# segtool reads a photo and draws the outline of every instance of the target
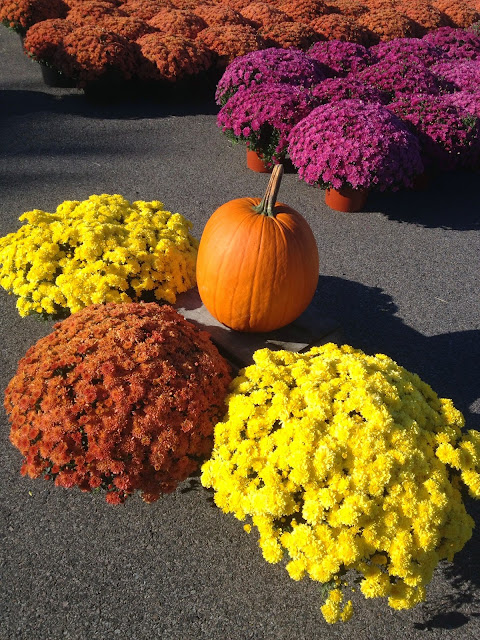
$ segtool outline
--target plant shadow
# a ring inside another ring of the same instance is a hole
[[[87,118],[95,118],[128,120],[162,118],[172,116],[215,115],[218,111],[218,107],[215,103],[213,97],[200,93],[191,95],[187,100],[182,92],[175,94],[167,94],[156,93],[145,94],[133,92],[123,94],[121,99],[110,100],[106,98],[90,99],[85,96],[82,91],[74,89],[65,90],[62,94],[46,92],[10,89],[1,89],[0,94],[0,113],[4,118],[10,116],[20,116],[40,112],[70,114],[80,115]]]
[[[392,193],[373,192],[368,199],[366,211],[371,212],[382,212],[390,219],[395,221],[412,223],[429,228],[451,229],[460,231],[480,229],[480,209],[476,185],[480,175],[471,171],[459,171],[441,174],[431,178],[424,189],[416,190],[409,190],[405,189]]]

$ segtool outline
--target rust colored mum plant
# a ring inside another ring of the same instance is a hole
[[[306,24],[298,22],[286,22],[284,23],[277,23],[269,25],[260,30],[259,34],[265,39],[267,47],[296,48],[306,50],[316,42],[324,38],[310,26]]]
[[[201,41],[204,45],[217,54],[217,67],[223,68],[237,57],[245,55],[250,52],[265,48],[265,42],[255,30],[247,25],[228,25],[226,26],[211,26],[201,31],[198,35],[196,41]]]
[[[458,0],[432,0],[432,4],[449,18],[454,27],[467,28],[480,19],[480,14],[478,10],[469,5],[465,2],[458,2]]]
[[[39,341],[28,350],[6,390],[5,407],[11,422],[10,440],[24,456],[21,473],[32,478],[43,477],[54,480],[57,486],[68,487],[78,486],[82,491],[105,488],[107,503],[118,504],[139,489],[145,502],[153,502],[163,493],[171,492],[198,467],[199,462],[211,452],[213,427],[224,412],[224,400],[230,379],[228,365],[211,342],[206,332],[201,332],[169,306],[160,307],[156,304],[127,303],[90,306],[55,325],[52,333]]]
[[[249,24],[249,21],[239,12],[230,7],[216,4],[217,5],[203,4],[203,3],[194,9],[195,14],[201,17],[205,22],[207,26],[240,24],[242,25]]]
[[[311,27],[324,38],[328,40],[337,40],[355,43],[367,46],[370,44],[371,39],[367,30],[357,25],[355,20],[343,15],[335,13],[331,13],[320,16],[311,22]]]
[[[123,16],[105,15],[96,22],[98,26],[108,31],[113,32],[129,40],[134,41],[146,34],[155,32],[156,29],[143,20],[133,16]]]
[[[282,0],[277,3],[278,8],[291,16],[294,20],[299,22],[308,23],[321,15],[330,13],[334,10],[327,3],[320,0]]]
[[[24,49],[29,56],[37,60],[47,64],[51,64],[58,50],[62,47],[64,38],[68,34],[76,27],[70,21],[63,19],[48,19],[40,22],[32,26],[27,33],[24,42]]]
[[[114,5],[108,2],[96,1],[88,1],[77,4],[74,4],[67,15],[68,20],[78,25],[85,25],[89,24],[93,25],[97,24],[98,20],[102,18],[106,15],[115,16],[124,16],[126,14]]]
[[[269,25],[293,21],[292,17],[277,7],[271,5],[267,2],[252,2],[243,9],[241,11],[242,16],[248,19],[253,26],[257,28],[266,27]]]
[[[186,10],[174,9],[166,9],[161,10],[152,18],[148,20],[148,24],[165,33],[181,36],[191,39],[195,38],[199,32],[207,27],[206,22],[199,16]]]
[[[386,41],[401,37],[420,37],[422,34],[422,28],[406,16],[402,14],[387,1],[384,3],[376,5],[369,11],[358,18],[357,24],[371,32],[372,36],[372,41]]]
[[[137,52],[133,43],[120,35],[105,30],[97,26],[88,25],[77,27],[64,37],[62,48],[58,50],[53,61],[54,66],[67,76],[77,80],[78,86],[82,88],[102,77],[108,71],[113,70],[126,80],[130,79],[136,72],[138,64]]]
[[[146,21],[150,20],[155,15],[164,8],[175,8],[173,4],[168,0],[127,0],[122,6],[122,11],[129,15],[131,15]]]
[[[49,19],[65,17],[69,8],[63,0],[2,0],[0,3],[0,21],[6,26],[14,30],[24,34],[28,28],[38,22]]]
[[[192,78],[210,69],[213,63],[214,53],[198,39],[194,41],[180,36],[160,33],[152,33],[144,36],[137,41],[144,59],[139,69],[139,75],[143,80],[160,81],[171,83]]]

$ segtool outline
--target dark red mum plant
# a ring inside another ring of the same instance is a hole
[[[223,404],[230,378],[228,366],[205,332],[201,332],[169,306],[137,303],[111,304],[90,306],[54,326],[53,332],[28,350],[6,390],[5,405],[11,424],[10,440],[23,454],[22,474],[34,478],[42,476],[54,480],[57,486],[70,487],[77,486],[86,491],[101,487],[107,491],[106,500],[115,505],[137,490],[141,490],[144,501],[153,502],[162,493],[168,493],[198,468],[199,461],[211,452],[213,427],[224,411]]]

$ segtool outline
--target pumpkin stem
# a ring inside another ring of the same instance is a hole
[[[282,164],[276,164],[274,167],[264,196],[259,204],[254,208],[257,213],[271,217],[275,217],[274,211],[284,169]]]

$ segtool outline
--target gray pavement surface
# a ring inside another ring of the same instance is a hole
[[[356,615],[346,626],[328,626],[321,617],[319,586],[311,581],[293,582],[281,565],[269,565],[263,560],[254,535],[245,535],[241,523],[211,505],[209,493],[188,480],[179,491],[148,506],[136,495],[119,508],[107,505],[102,495],[58,488],[45,481],[20,477],[20,455],[8,440],[9,427],[3,408],[0,413],[0,640],[149,640],[156,638],[177,640],[318,639],[448,638],[471,640],[480,638],[480,529],[451,564],[441,564],[429,588],[427,602],[410,611],[392,611],[384,601],[355,598]],[[418,374],[465,413],[468,428],[479,428],[480,331],[479,326],[480,173],[439,177],[427,191],[371,196],[367,211],[353,215],[330,211],[323,203],[323,193],[300,182],[296,175],[285,175],[279,198],[301,212],[311,224],[319,244],[321,277],[316,295],[326,314],[342,322],[346,342],[372,353],[383,352]],[[81,91],[45,88],[38,66],[23,54],[18,36],[0,28],[0,236],[16,230],[20,214],[37,207],[51,212],[64,199],[84,199],[94,193],[119,193],[130,199],[159,199],[192,220],[197,238],[214,209],[231,198],[264,193],[266,177],[246,170],[244,147],[231,147],[216,126],[214,103],[167,104],[127,96],[125,102],[107,105],[88,102]],[[28,347],[51,330],[52,324],[18,317],[14,297],[0,290],[0,371],[2,392]],[[480,527],[480,504],[467,499],[468,509]]]

